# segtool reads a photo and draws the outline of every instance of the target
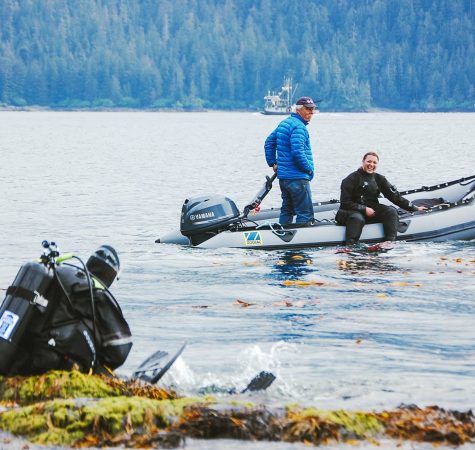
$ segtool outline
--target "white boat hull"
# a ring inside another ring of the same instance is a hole
[[[334,218],[340,203],[335,200],[314,204],[316,225],[308,226],[289,226],[283,227],[276,223],[280,212],[278,208],[266,210],[253,216],[251,226],[232,227],[228,230],[212,233],[201,242],[195,242],[195,246],[201,248],[244,248],[271,249],[334,246],[343,245],[345,238],[345,227],[335,223]],[[439,185],[405,192],[402,194],[410,200],[440,198],[439,204],[424,212],[408,213],[400,216],[397,240],[416,241],[475,240],[475,176]],[[369,243],[380,242],[385,239],[382,223],[364,225],[360,241]],[[164,236],[155,242],[186,245],[194,245],[189,239],[177,231]],[[381,203],[387,202],[384,198]]]

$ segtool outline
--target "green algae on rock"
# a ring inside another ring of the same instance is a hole
[[[369,412],[338,410],[333,411],[293,405],[283,409],[258,406],[234,398],[218,403],[214,397],[177,398],[175,393],[136,381],[125,381],[74,372],[50,372],[41,376],[0,378],[0,399],[4,410],[0,414],[0,428],[39,444],[82,447],[115,446],[156,447],[175,448],[187,437],[206,439],[220,438],[296,442],[318,445],[340,442],[366,441],[376,443],[377,439],[384,438],[441,444],[458,445],[475,441],[475,418],[472,413],[447,410],[434,406],[430,407],[404,406],[391,411]]]
[[[392,411],[385,411],[377,414],[380,419],[384,423],[386,436],[397,439],[411,440],[423,442],[431,442],[435,444],[447,444],[456,446],[475,441],[475,418],[471,410],[463,412],[448,410],[435,406],[429,406],[424,408],[420,408],[415,405],[408,405]]]
[[[12,377],[0,377],[0,401],[14,401],[20,404],[25,404],[58,398],[76,398],[80,397],[95,398],[100,398],[137,395],[149,398],[162,399],[171,399],[177,397],[176,393],[162,389],[133,380],[125,381],[114,378],[83,374],[78,371],[51,371],[44,374],[27,377],[18,376]]]
[[[354,412],[342,410],[331,411],[313,408],[307,408],[303,409],[296,407],[289,407],[287,413],[286,422],[284,426],[285,430],[285,439],[292,442],[297,441],[308,441],[315,444],[325,442],[333,439],[338,441],[356,439],[371,439],[381,434],[384,430],[384,425],[374,412]]]
[[[51,400],[13,409],[0,414],[0,429],[26,437],[33,442],[41,444],[68,445],[105,445],[130,442],[168,430],[181,414],[186,406],[197,403],[201,400],[196,398],[169,400],[157,400],[140,397],[115,397],[95,400],[89,399]]]
[[[98,376],[89,376],[76,371],[67,372],[61,371],[52,371],[41,375],[26,377],[19,376],[11,377],[0,377],[0,398],[3,400],[12,400],[23,404],[50,399],[59,398],[90,397],[100,398],[120,395],[120,390],[106,384],[102,378]]]

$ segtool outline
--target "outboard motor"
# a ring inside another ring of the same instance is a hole
[[[181,233],[191,239],[193,245],[197,245],[226,227],[238,221],[240,216],[240,213],[234,201],[227,197],[220,195],[209,195],[186,199],[182,207],[180,229]]]

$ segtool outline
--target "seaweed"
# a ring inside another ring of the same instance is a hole
[[[290,405],[285,408],[270,408],[232,399],[218,401],[211,396],[191,397],[180,397],[175,393],[138,381],[127,381],[76,372],[56,371],[33,377],[0,377],[0,429],[28,439],[37,444],[82,447],[100,447],[111,446],[177,448],[188,437],[203,439],[226,438],[230,439],[299,442],[316,445],[340,442],[350,444],[360,441],[376,443],[383,438],[456,446],[475,441],[475,418],[472,411],[462,412],[431,406],[420,408],[415,405],[403,405],[393,410],[377,412],[369,411],[326,410],[310,407],[303,408],[298,405]]]
[[[12,401],[23,404],[59,398],[76,398],[80,397],[99,398],[134,395],[144,397],[158,399],[170,399],[177,398],[176,393],[162,389],[152,385],[142,383],[136,380],[122,380],[110,377],[84,374],[78,371],[51,371],[44,374],[26,377],[22,376],[6,377],[0,377],[0,400],[5,401]]]

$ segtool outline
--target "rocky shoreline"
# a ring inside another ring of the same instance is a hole
[[[297,442],[321,446],[344,442],[350,444],[360,442],[377,443],[379,439],[393,439],[401,441],[426,442],[441,445],[458,446],[475,440],[475,418],[471,411],[463,412],[442,409],[436,406],[420,408],[414,405],[404,406],[391,411],[369,412],[337,410],[333,411],[290,405],[279,409],[237,401],[231,397],[227,400],[217,399],[211,396],[195,397],[180,397],[176,393],[133,380],[127,381],[73,372],[54,371],[43,375],[28,377],[0,377],[0,430],[39,445],[94,448],[115,446],[173,448],[182,446],[186,438],[199,439],[230,439],[256,441]],[[7,433],[0,436],[6,446],[11,439]]]

